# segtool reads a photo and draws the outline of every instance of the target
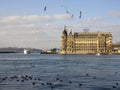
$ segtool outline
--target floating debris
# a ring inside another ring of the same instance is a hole
[[[35,83],[35,82],[33,82],[32,84],[34,87]]]
[[[114,88],[116,88],[116,86],[111,86]]]
[[[72,83],[72,81],[69,81],[69,83]]]
[[[79,82],[79,86],[82,86],[81,82],[80,84]]]

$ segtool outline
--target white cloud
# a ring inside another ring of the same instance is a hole
[[[60,14],[58,15],[54,15],[53,18],[55,18],[57,20],[70,20],[71,18],[72,17],[68,14]]]
[[[1,16],[0,21],[0,40],[1,42],[0,47],[7,46],[12,46],[27,47],[27,46],[31,47],[40,48],[45,48],[60,47],[60,37],[64,27],[64,21],[69,20],[71,20],[71,17],[67,14],[57,14],[59,15],[54,15],[48,16],[50,15],[42,16],[37,15],[23,16],[10,16],[2,18]],[[120,24],[102,23],[95,23],[104,20],[100,18],[89,18],[85,20],[84,19],[84,23],[82,22],[70,25],[68,25],[68,28],[73,30],[73,32],[79,31],[78,32],[82,31],[82,29],[87,28],[91,31],[108,31],[112,33],[115,41],[120,40]],[[56,21],[63,21],[63,23],[56,24]],[[91,23],[92,22],[94,23]]]
[[[59,42],[60,34],[62,29],[61,26],[63,25],[57,25],[50,23],[46,25],[47,24],[38,24],[34,23],[18,24],[20,23],[16,24],[7,24],[3,23],[1,24],[0,22],[0,40],[1,42],[0,47],[28,47],[26,46],[31,47],[40,48],[44,48],[59,47]],[[11,18],[8,20],[16,20],[16,18]],[[49,46],[48,44],[49,41]],[[55,43],[54,45],[52,44]]]
[[[90,25],[91,28],[98,29],[102,29],[105,30],[103,29],[109,30],[111,28],[120,28],[120,24],[115,24],[105,23],[101,23],[103,24],[98,24]]]
[[[113,11],[115,12],[110,12],[109,15],[112,16],[116,17],[120,17],[120,11]]]
[[[81,21],[85,23],[90,23],[103,21],[103,19],[102,18],[98,18],[94,17],[92,18],[88,18],[84,20]]]
[[[43,16],[37,15],[21,16],[15,16],[1,17],[0,20],[0,24],[4,24],[2,23],[8,24],[6,23],[10,24],[14,23],[12,24],[19,23],[33,23],[37,22],[41,23],[45,22],[58,21],[63,20],[63,21],[72,19],[70,17],[70,15],[66,14],[58,14],[56,15],[47,15]]]

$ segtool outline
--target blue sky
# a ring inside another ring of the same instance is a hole
[[[24,47],[43,48],[41,49],[47,48],[60,47],[60,38],[64,25],[67,25],[68,30],[72,29],[73,32],[82,32],[83,29],[88,28],[90,32],[95,31],[108,31],[112,33],[113,35],[113,42],[120,42],[120,0],[70,0],[0,0],[0,47]],[[81,19],[77,18],[79,17],[80,10],[82,13],[82,17]],[[47,8],[45,12],[44,10],[45,5]],[[68,10],[70,14],[66,13],[66,10]],[[72,19],[71,15],[73,15]]]

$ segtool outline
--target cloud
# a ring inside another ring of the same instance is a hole
[[[7,20],[5,21],[3,22],[5,23],[0,23],[0,40],[1,42],[0,47],[27,47],[42,48],[46,48],[59,47],[59,42],[60,36],[63,26],[61,25],[57,25],[53,23],[47,22],[44,24],[37,24],[33,22],[31,23],[25,23],[25,24],[23,23],[19,24],[18,21],[22,19],[19,17],[9,17],[5,19]],[[58,14],[56,18],[55,16],[55,19],[59,18],[61,16],[59,15]],[[60,18],[63,19],[64,21],[64,18]],[[26,19],[29,20],[29,18]],[[31,19],[32,21],[34,20],[32,19]],[[8,20],[9,22],[6,22]],[[49,46],[48,44],[49,41]],[[54,45],[52,44],[55,43]],[[11,22],[10,24],[10,20]]]
[[[107,15],[115,17],[120,17],[120,11],[113,11],[115,12],[111,12]]]
[[[55,23],[58,22],[67,21],[71,20],[71,19],[70,15],[66,14],[56,14],[54,15],[44,15],[46,16],[37,15],[21,16],[13,16],[1,17],[0,20],[0,30],[41,30],[48,29],[48,27],[52,27],[50,28],[53,29],[53,26],[51,24],[55,22]],[[56,27],[55,25],[54,28]]]
[[[94,17],[92,18],[88,18],[84,20],[81,21],[85,23],[90,23],[103,21],[103,19],[102,18],[98,18]]]
[[[51,22],[57,21],[61,21],[70,20],[70,18],[71,20],[70,15],[66,14],[58,14],[56,15],[47,15],[43,16],[39,15],[35,15],[23,16],[12,16],[4,17],[0,18],[0,22],[1,24],[4,23],[9,23],[7,24],[14,23],[14,24],[17,23],[33,23],[37,22],[41,23],[45,22],[49,22],[53,21]]]
[[[71,18],[72,17],[68,14],[62,14],[58,15],[54,15],[53,18],[56,20],[70,20]]]
[[[86,29],[87,28],[91,30],[89,31],[94,31],[101,30],[105,31],[103,30],[117,29],[115,28],[119,29],[118,28],[120,29],[120,24],[116,24],[106,23],[93,23],[95,24],[91,23],[88,24],[84,23],[86,24],[83,23],[79,24],[81,23],[77,24],[74,24],[70,26],[67,27],[69,28],[73,28],[73,30],[80,31],[82,29]]]
[[[71,20],[71,17],[67,14],[58,14],[54,15],[48,15],[42,16],[38,15],[20,16],[15,16],[1,17],[0,20],[0,39],[1,43],[0,47],[5,46],[12,46],[25,47],[30,46],[28,47],[43,48],[47,48],[60,47],[60,39],[62,31],[63,31],[64,25],[65,24],[64,21]],[[108,22],[109,23],[100,23],[98,22],[104,20],[100,18],[89,18],[85,20],[84,21],[83,19],[84,23],[82,22],[73,24],[69,24],[68,27],[69,31],[71,28],[73,31],[74,32],[79,31],[77,32],[82,32],[83,29],[87,28],[91,31],[107,31],[112,33],[115,41],[120,40],[120,33],[119,33],[120,28],[120,24],[118,23],[119,24],[112,23],[112,24]],[[60,21],[60,23],[55,23],[58,22]],[[61,22],[62,20],[63,22],[62,24]],[[96,23],[97,22],[99,23]]]
[[[11,30],[4,30],[0,32],[0,38],[1,44],[0,46],[11,46],[26,47],[43,48],[49,48],[58,47],[59,49],[60,45],[60,39],[62,31],[63,31],[64,25],[60,25],[52,24],[40,26],[38,25],[33,25],[31,24],[25,27],[21,27],[21,29],[19,25],[19,27],[15,27],[14,29],[14,31],[11,27]],[[78,32],[82,32],[82,29],[86,28],[87,26],[91,33],[93,30],[93,32],[98,31],[105,32],[103,31],[111,32],[113,36],[113,42],[115,42],[119,40],[120,40],[120,30],[119,32],[120,28],[120,25],[118,24],[111,24],[107,23],[105,24],[93,24],[89,25],[81,24],[74,24],[70,25],[66,28],[71,29],[72,29],[73,33],[77,31]],[[20,29],[16,29],[15,31],[15,28],[19,28]]]
[[[120,24],[116,24],[106,23],[101,23],[103,24],[98,24],[90,25],[89,27],[96,29],[102,29],[105,30],[103,29],[109,30],[111,28],[120,28]]]

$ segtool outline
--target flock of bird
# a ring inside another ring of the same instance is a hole
[[[74,14],[70,13],[70,11],[66,8],[64,7],[66,6],[61,5],[61,8],[62,6],[65,10],[66,14],[70,15],[72,19],[74,16]],[[80,11],[79,15],[79,19],[81,19],[82,15],[82,11]],[[47,11],[47,5],[46,7],[45,5],[43,10],[46,11]]]
[[[54,82],[46,81],[45,82],[42,78],[38,77],[35,78],[34,76],[30,75],[22,75],[8,76],[0,77],[0,86],[3,85],[7,85],[5,83],[9,84],[8,83],[8,81],[10,81],[9,85],[12,81],[15,82],[16,80],[16,86],[18,84],[22,84],[26,82],[32,83],[31,84],[33,87],[38,85],[43,86],[49,86],[51,90],[52,89],[53,89],[60,86],[64,86],[63,82],[66,82],[64,80],[60,78],[58,74],[57,73],[57,77],[55,79],[54,77]],[[72,84],[73,82],[69,80],[68,83],[68,84]],[[82,83],[78,83],[78,86],[81,87],[82,85]],[[59,82],[56,84],[55,81]]]
[[[0,87],[3,85],[7,85],[5,84],[9,85],[10,84],[11,86],[12,81],[16,83],[15,84],[16,86],[20,84],[24,84],[22,85],[27,84],[29,86],[35,87],[36,86],[43,87],[41,86],[49,87],[49,89],[55,89],[59,88],[63,86],[63,87],[72,85],[73,84],[74,86],[75,81],[69,80],[71,79],[67,79],[63,78],[65,79],[61,78],[62,77],[58,74],[54,76],[56,77],[52,78],[55,80],[48,81],[43,79],[48,79],[46,78],[42,78],[41,76],[35,77],[33,75],[29,75],[25,74],[27,75],[21,75],[7,76],[3,76],[5,77],[0,76]],[[83,83],[79,81],[79,82],[76,83],[77,87],[80,88],[84,87],[85,83]],[[92,76],[89,74],[85,74],[84,77],[93,79],[97,79],[97,77],[93,76]],[[112,86],[110,87],[111,89],[108,90],[110,90],[113,88],[114,89],[118,87],[119,87],[119,82],[117,82]],[[118,74],[116,71],[115,74]],[[50,78],[49,76],[48,78]]]

